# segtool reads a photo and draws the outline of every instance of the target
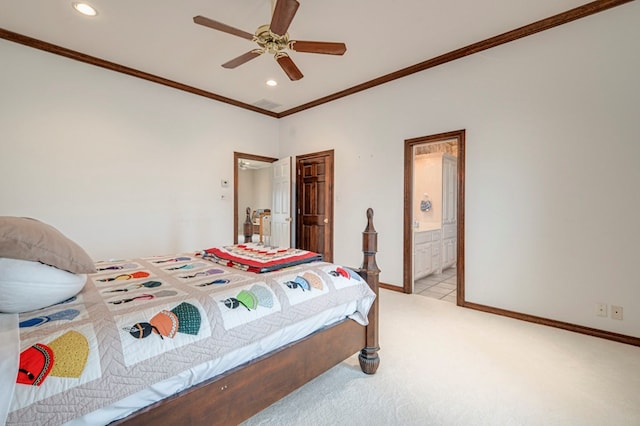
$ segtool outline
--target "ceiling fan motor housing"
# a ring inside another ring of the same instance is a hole
[[[288,33],[281,35],[274,34],[270,29],[269,24],[261,26],[256,30],[254,40],[260,47],[265,52],[275,55],[280,52],[287,49],[289,44],[289,37]]]

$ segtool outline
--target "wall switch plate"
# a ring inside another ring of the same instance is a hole
[[[623,320],[623,307],[619,306],[612,305],[611,308],[611,318],[614,319],[619,320]]]
[[[603,303],[596,303],[595,310],[596,316],[605,317],[607,317],[607,304]]]

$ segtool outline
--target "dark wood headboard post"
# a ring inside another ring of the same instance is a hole
[[[376,263],[377,241],[377,232],[373,225],[373,211],[370,207],[367,211],[368,224],[363,232],[363,263],[359,271],[360,274],[367,282],[376,295],[376,298],[369,312],[368,317],[369,322],[366,333],[366,346],[361,351],[359,357],[359,361],[362,371],[368,374],[374,374],[379,366],[380,361],[378,353],[379,348],[378,339],[378,330],[379,324],[378,320],[379,296],[379,275],[380,271]]]

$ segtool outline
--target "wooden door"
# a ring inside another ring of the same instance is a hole
[[[296,160],[297,190],[297,226],[296,239],[298,248],[323,254],[324,261],[333,262],[333,162],[334,152],[331,150],[322,152],[298,156]]]

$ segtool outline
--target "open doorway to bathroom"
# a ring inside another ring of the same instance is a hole
[[[464,182],[465,130],[438,134],[405,140],[404,223],[404,266],[403,289],[404,293],[418,293],[431,297],[454,302],[461,306],[464,302]]]

